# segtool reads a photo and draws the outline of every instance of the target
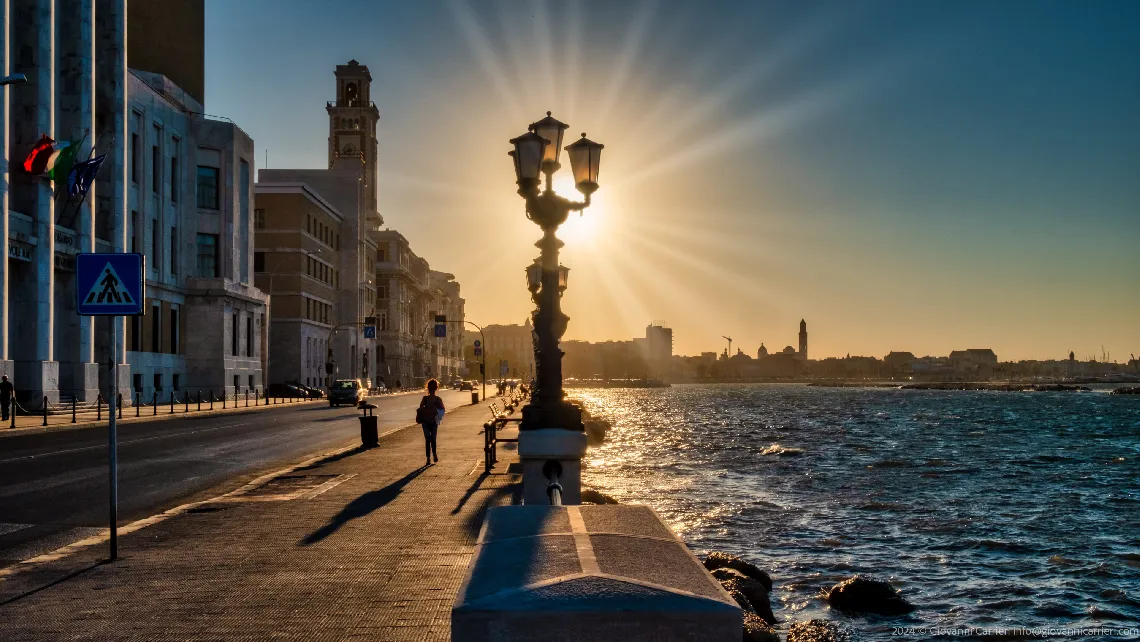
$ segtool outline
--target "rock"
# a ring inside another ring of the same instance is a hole
[[[1136,394],[1140,395],[1140,387],[1121,387],[1114,390],[1110,393],[1116,395],[1131,394]]]
[[[739,578],[748,579],[747,576],[737,570],[726,567],[720,567],[722,568],[717,568],[710,571],[711,575],[719,581],[723,582],[730,579]]]
[[[829,621],[817,619],[813,619],[806,622],[796,622],[789,629],[786,642],[853,642],[854,638],[849,630]]]
[[[715,551],[709,553],[704,560],[705,567],[711,571],[720,568],[730,568],[740,572],[744,575],[760,582],[769,593],[772,588],[772,581],[768,574],[754,565],[738,557],[720,552]]]
[[[619,504],[620,502],[614,498],[597,490],[586,488],[581,489],[581,500],[583,503],[600,504]]]
[[[731,594],[738,592],[744,596],[752,607],[753,611],[768,624],[776,625],[777,621],[770,607],[769,592],[759,581],[746,577],[721,580],[722,586]]]
[[[742,610],[746,613],[756,614],[753,606],[746,596],[738,589],[725,587],[725,589],[729,594],[738,604]]]
[[[827,592],[827,600],[832,607],[852,613],[872,613],[884,615],[896,615],[908,613],[914,610],[913,606],[903,599],[897,590],[890,586],[886,581],[866,576],[858,575],[837,584]]]
[[[780,642],[780,639],[776,631],[758,616],[752,613],[746,612],[743,615],[743,642]]]
[[[607,433],[611,426],[610,422],[604,420],[590,419],[584,419],[584,425],[588,445],[599,445],[605,442]]]

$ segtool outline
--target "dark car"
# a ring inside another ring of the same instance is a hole
[[[287,398],[303,398],[307,396],[306,392],[294,385],[281,383],[275,383],[269,385],[266,391],[266,397]]]
[[[466,391],[474,390],[474,382],[470,381],[463,381],[459,390]]]
[[[293,385],[303,391],[308,398],[313,399],[320,399],[325,397],[325,394],[323,390],[304,385],[298,383]]]
[[[355,405],[366,398],[366,390],[359,379],[347,379],[345,380],[338,380],[333,383],[329,390],[328,396],[330,408],[342,405]]]

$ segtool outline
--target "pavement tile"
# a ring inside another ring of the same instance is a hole
[[[385,640],[395,641],[450,640],[450,607],[466,572],[486,507],[518,501],[520,476],[505,473],[515,454],[501,451],[495,475],[482,476],[482,423],[488,414],[483,404],[452,410],[439,431],[440,464],[421,469],[422,435],[415,427],[383,437],[380,447],[321,462],[289,475],[316,479],[277,481],[269,487],[311,488],[338,475],[340,483],[314,497],[275,501],[217,501],[119,538],[120,561],[98,564],[106,545],[0,580],[0,624],[5,640]]]

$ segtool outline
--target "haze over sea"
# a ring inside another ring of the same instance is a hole
[[[666,389],[592,389],[571,391],[591,412],[614,421],[606,443],[590,450],[583,483],[612,494],[624,503],[648,503],[658,510],[696,551],[718,550],[740,555],[768,571],[773,579],[772,608],[782,623],[818,617],[840,620],[873,639],[887,638],[895,626],[984,627],[1135,627],[1140,620],[1140,397],[1103,393],[908,391],[893,389],[836,389],[775,385],[681,385]],[[818,592],[856,573],[872,573],[888,579],[918,610],[911,616],[896,618],[847,618],[829,608]]]

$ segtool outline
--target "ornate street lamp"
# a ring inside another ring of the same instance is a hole
[[[563,134],[569,126],[553,118],[548,111],[546,117],[530,125],[528,133],[509,140],[514,149],[509,154],[513,159],[519,195],[525,199],[527,217],[542,228],[543,236],[535,245],[541,249],[541,256],[526,269],[528,288],[537,307],[532,315],[535,336],[536,384],[530,403],[524,407],[520,429],[524,432],[554,428],[583,432],[580,410],[563,399],[560,340],[564,334],[569,319],[560,309],[560,299],[567,286],[569,269],[559,263],[559,249],[565,244],[556,237],[556,231],[572,211],[579,211],[589,206],[591,194],[598,189],[599,156],[603,146],[583,138],[564,148],[569,156],[577,188],[586,197],[583,202],[571,201],[556,194],[552,187],[552,176],[560,168],[559,159]],[[545,189],[540,191],[539,172],[545,174]]]

